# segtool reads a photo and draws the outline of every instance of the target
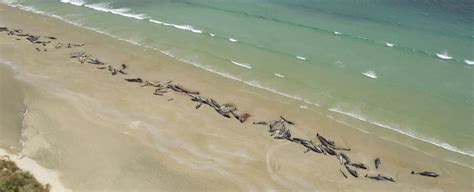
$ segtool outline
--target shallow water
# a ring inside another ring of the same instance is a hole
[[[61,181],[69,188],[80,191],[124,191],[137,190],[144,191],[177,190],[218,191],[234,189],[240,191],[288,190],[293,189],[304,190],[339,191],[343,190],[364,191],[378,190],[393,191],[447,190],[466,191],[471,188],[472,167],[472,157],[454,153],[386,129],[366,123],[369,118],[362,116],[354,116],[366,121],[354,121],[353,117],[326,110],[325,105],[319,108],[221,77],[165,56],[156,51],[138,46],[56,20],[5,6],[0,6],[0,12],[8,17],[0,17],[0,23],[5,26],[23,29],[29,33],[55,36],[62,42],[81,42],[87,45],[76,49],[50,50],[46,53],[35,51],[28,42],[17,41],[10,36],[1,36],[1,58],[11,61],[19,79],[38,89],[25,89],[25,103],[28,107],[25,157],[35,159],[40,165],[61,173]],[[338,169],[340,165],[333,157],[307,153],[299,146],[270,137],[266,127],[251,124],[252,120],[272,119],[282,114],[298,123],[292,129],[292,136],[314,139],[315,133],[324,134],[342,146],[350,146],[352,150],[348,152],[352,159],[369,164],[376,157],[383,159],[382,173],[395,177],[398,183],[375,182],[367,179],[343,179]],[[124,62],[129,66],[129,76],[136,76],[153,81],[172,80],[223,102],[232,102],[239,106],[239,110],[252,114],[250,122],[244,124],[221,117],[213,110],[206,107],[196,110],[193,102],[179,94],[171,94],[160,97],[152,96],[153,90],[122,81],[123,76],[110,76],[90,65],[79,65],[76,60],[67,59],[67,55],[74,50],[83,50],[113,65]],[[436,180],[408,174],[412,170],[432,170],[444,175]],[[254,64],[235,59],[237,63],[252,67],[251,69],[232,64],[244,71],[255,68]],[[256,82],[244,81],[249,84]]]
[[[300,100],[299,105],[315,110],[351,125],[359,125],[364,130],[379,129],[384,131],[372,131],[383,135],[385,131],[394,131],[464,155],[474,156],[472,121],[474,100],[473,81],[473,68],[463,60],[473,60],[474,38],[473,28],[474,8],[472,1],[381,1],[369,0],[353,2],[321,0],[317,1],[303,0],[250,0],[228,1],[206,0],[172,1],[133,1],[115,0],[111,1],[85,0],[40,1],[18,0],[12,4],[22,4],[27,9],[34,9],[107,34],[139,44],[158,49],[169,55],[216,73],[286,96]],[[446,53],[453,58],[444,61],[435,55]]]

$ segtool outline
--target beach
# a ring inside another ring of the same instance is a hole
[[[22,30],[27,33],[57,37],[55,42],[85,44],[79,47],[54,49],[54,43],[46,46],[33,44],[21,38],[0,33],[1,105],[0,140],[1,148],[11,154],[16,154],[30,159],[47,170],[55,171],[64,189],[59,188],[55,190],[88,191],[382,191],[471,191],[473,187],[473,157],[446,150],[425,142],[409,138],[395,131],[385,134],[383,138],[346,125],[318,112],[299,107],[298,101],[230,79],[215,74],[172,58],[156,50],[124,41],[53,18],[0,4],[0,26]],[[344,178],[338,169],[345,169],[334,156],[308,152],[301,146],[285,140],[272,139],[266,126],[252,124],[252,122],[278,119],[281,115],[296,123],[290,129],[293,136],[317,141],[316,132],[335,141],[338,145],[351,148],[348,152],[352,160],[370,165],[369,171],[361,170],[359,178]],[[185,94],[173,92],[159,96],[153,94],[154,89],[125,81],[124,78],[139,78],[162,82],[170,80],[223,103],[232,102],[237,106],[240,112],[252,115],[245,123],[223,117],[207,106],[196,110],[196,104]],[[96,65],[81,64],[75,59],[70,59],[70,53],[84,51],[117,68],[123,63],[127,64],[127,75],[112,75],[106,70],[98,70]],[[375,181],[364,177],[365,173],[372,174],[382,173],[394,178],[397,182]],[[440,174],[436,179],[409,174],[413,171],[434,171]],[[373,162],[378,156],[383,161],[380,169],[374,169]]]

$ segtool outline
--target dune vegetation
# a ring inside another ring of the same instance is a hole
[[[50,191],[50,187],[48,184],[44,185],[40,183],[35,179],[31,173],[24,171],[17,167],[15,163],[7,159],[0,159],[0,192],[32,192],[30,191],[39,192],[46,192]]]

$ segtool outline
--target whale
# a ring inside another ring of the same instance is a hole
[[[352,163],[349,165],[353,165],[351,166],[362,169],[368,169],[368,168],[365,164],[361,163]]]
[[[295,123],[291,121],[288,120],[282,116],[279,117],[285,122],[291,125],[295,125]]]
[[[323,150],[327,153],[331,155],[337,155],[337,153],[332,149],[328,147],[323,145]]]
[[[345,167],[350,174],[355,177],[358,177],[358,174],[356,170],[351,168],[346,164]]]
[[[350,158],[349,157],[349,156],[344,153],[343,154],[342,152],[338,154],[345,160],[345,163],[343,164],[350,164],[351,162]]]
[[[125,81],[138,83],[142,83],[144,81],[140,78],[127,78],[123,80],[125,80]]]
[[[335,147],[335,142],[327,139],[317,133],[317,135],[316,135],[320,141],[321,143],[322,144],[326,146],[327,147],[331,146],[334,147]]]
[[[436,173],[434,173],[436,172],[426,171],[416,173],[413,171],[412,170],[411,174],[416,174],[429,177],[437,177],[440,175]]]
[[[379,174],[375,176],[370,176],[366,174],[365,177],[371,179],[381,181],[387,180],[388,181],[395,182],[395,180],[391,177],[384,176],[380,174]]]
[[[378,169],[381,163],[381,161],[378,157],[374,160],[375,168]]]
[[[305,143],[309,143],[309,140],[299,138],[295,137],[293,139],[292,137],[292,142],[293,142],[301,144]]]

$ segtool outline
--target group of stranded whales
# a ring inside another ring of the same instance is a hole
[[[334,156],[340,163],[343,168],[339,169],[343,177],[348,178],[344,169],[355,178],[359,177],[358,169],[368,170],[369,166],[360,162],[352,162],[351,158],[343,151],[351,151],[351,149],[343,147],[337,146],[335,142],[317,133],[316,137],[319,143],[316,143],[309,139],[293,137],[290,131],[290,126],[295,126],[295,123],[282,116],[279,119],[267,121],[256,121],[252,124],[268,126],[272,137],[279,140],[286,140],[293,143],[302,145],[305,149],[304,153],[311,152],[325,155]],[[192,101],[197,103],[194,109],[198,109],[205,105],[213,109],[219,114],[224,117],[229,118],[233,117],[241,123],[245,122],[252,116],[247,113],[240,113],[234,103],[227,103],[221,104],[212,98],[201,96],[199,91],[192,90],[175,83],[171,80],[162,82],[154,82],[138,78],[124,78],[125,81],[132,83],[137,83],[144,87],[155,87],[154,95],[162,96],[171,92],[179,93],[189,96]],[[42,45],[44,48],[35,47],[37,51],[47,52],[46,46],[55,42],[54,49],[67,48],[74,48],[83,46],[86,44],[76,44],[70,43],[64,44],[58,41],[58,38],[50,36],[42,36],[25,33],[20,29],[10,29],[7,27],[0,27],[0,32],[6,32],[10,36],[16,36],[18,40],[25,39],[34,45]],[[113,77],[118,74],[125,75],[129,74],[125,71],[128,67],[125,63],[116,67],[98,59],[83,51],[69,53],[69,58],[78,60],[81,64],[86,63],[97,66],[96,68],[102,70],[107,69]],[[396,182],[393,178],[381,174],[373,175],[366,174],[365,177],[366,178],[378,181],[387,181]],[[437,177],[440,175],[430,171],[416,172],[411,170],[411,175],[417,175],[429,177]],[[381,165],[381,161],[379,157],[374,160],[374,166],[377,170]],[[172,101],[172,98],[167,101]]]
[[[47,46],[52,43],[53,40],[57,40],[57,38],[52,36],[43,36],[26,33],[22,32],[24,31],[20,29],[10,29],[6,27],[0,27],[0,32],[7,32],[7,35],[12,36],[17,36],[16,40],[22,40],[21,37],[24,37],[26,40],[35,45],[39,45],[35,48],[36,51],[41,52],[47,52]],[[83,44],[75,44],[69,43],[64,47],[71,48],[83,46],[85,45]],[[63,47],[62,43],[58,42],[54,47],[56,49]],[[41,47],[40,45],[42,45],[42,49]]]
[[[368,170],[369,168],[366,164],[360,163],[352,162],[349,156],[342,151],[351,151],[350,148],[341,147],[337,146],[335,142],[317,133],[316,137],[320,143],[316,143],[311,140],[296,137],[292,137],[289,127],[296,124],[281,116],[280,118],[275,120],[267,121],[261,121],[255,122],[252,124],[260,125],[264,125],[269,127],[269,131],[274,138],[275,139],[284,139],[290,142],[302,145],[305,149],[304,153],[311,152],[311,151],[320,154],[326,155],[335,156],[336,158],[349,174],[356,178],[360,176],[356,169],[361,169]],[[381,181],[384,180],[395,182],[395,180],[391,177],[389,177],[378,174],[377,176],[372,176],[366,175],[367,178]],[[381,163],[380,158],[376,158],[374,161],[374,163],[377,170]],[[345,178],[348,178],[347,174],[342,169],[338,169]]]
[[[221,104],[212,98],[208,98],[201,96],[199,91],[191,90],[182,86],[178,84],[173,83],[173,81],[155,82],[148,81],[141,78],[125,78],[126,81],[133,83],[137,83],[141,84],[141,87],[145,87],[150,86],[155,88],[154,95],[162,96],[167,93],[173,91],[177,93],[182,93],[190,97],[192,101],[197,102],[195,109],[199,109],[202,105],[206,105],[214,109],[218,113],[223,116],[227,118],[231,118],[232,116],[236,119],[243,123],[251,116],[247,113],[240,113],[237,108],[235,104],[231,103],[227,103]]]

